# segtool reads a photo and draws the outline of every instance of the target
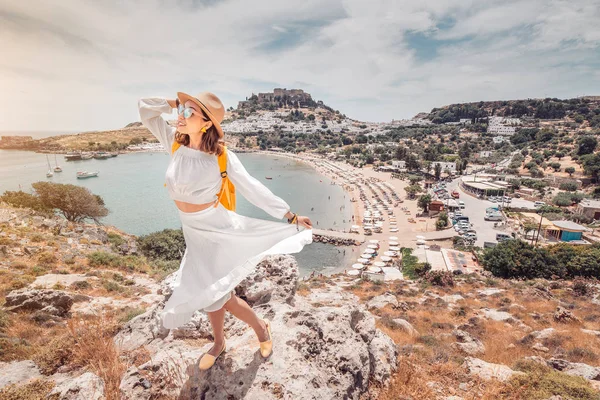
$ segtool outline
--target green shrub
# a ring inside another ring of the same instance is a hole
[[[12,206],[20,208],[29,208],[40,211],[48,211],[49,209],[43,205],[38,196],[34,195],[21,191],[5,191],[3,195],[0,197],[0,201],[4,201]]]
[[[165,230],[138,237],[138,247],[143,254],[150,259],[155,260],[161,259],[166,261],[173,260],[180,260],[185,250],[185,240],[181,229],[165,229]]]
[[[561,396],[565,399],[578,400],[599,400],[598,394],[590,385],[587,380],[581,377],[573,376],[557,371],[533,361],[518,361],[513,369],[526,373],[523,375],[516,375],[507,382],[511,392],[518,393],[523,399],[536,400],[548,399],[553,396]]]
[[[114,250],[115,250],[120,246],[126,242],[122,237],[122,236],[118,234],[113,232],[109,232],[108,235],[108,240]]]

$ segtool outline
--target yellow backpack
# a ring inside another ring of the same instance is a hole
[[[218,163],[221,171],[222,183],[220,191],[218,197],[218,201],[216,202],[214,207],[218,206],[219,202],[222,203],[225,208],[234,212],[236,207],[235,190],[235,186],[228,177],[226,169],[227,162],[227,158],[226,153],[227,148],[228,147],[224,146],[224,150],[222,154],[218,157]],[[172,145],[171,154],[172,154],[182,145],[178,142],[174,141]],[[166,188],[166,183],[164,185]]]

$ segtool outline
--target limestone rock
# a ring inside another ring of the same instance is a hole
[[[390,304],[394,307],[398,307],[398,301],[395,295],[390,293],[386,293],[381,295],[377,296],[370,300],[367,304],[367,308],[370,309],[376,308],[379,309],[384,307]]]
[[[4,306],[9,311],[22,311],[20,310],[33,311],[41,310],[53,315],[63,317],[67,317],[73,303],[73,297],[68,293],[63,291],[46,289],[42,290],[29,289],[12,290],[6,297],[6,302]]]
[[[135,318],[127,325],[120,346],[131,350],[142,345],[150,354],[150,361],[128,370],[122,380],[120,390],[122,399],[145,399],[167,397],[214,400],[236,398],[287,399],[344,398],[357,400],[374,391],[369,385],[370,380],[386,385],[396,367],[397,349],[392,340],[375,327],[374,318],[353,294],[334,284],[312,289],[307,296],[295,294],[296,268],[293,256],[268,256],[240,290],[256,303],[253,307],[258,315],[271,321],[273,341],[273,354],[266,360],[261,357],[257,337],[251,328],[235,318],[226,319],[225,326],[227,350],[208,371],[199,371],[197,364],[202,354],[210,349],[212,343],[194,346],[193,342],[180,340],[174,329],[167,335],[154,333],[160,324],[155,318],[164,304],[164,300],[152,311]],[[277,268],[278,263],[287,267]]]
[[[35,363],[31,360],[25,360],[21,361],[16,361],[8,363],[0,362],[0,389],[11,384],[23,384],[33,379],[39,378],[43,377]]]
[[[485,308],[481,310],[485,317],[497,321],[506,321],[512,319],[513,317],[510,313],[503,311],[501,311],[494,309]]]
[[[412,336],[418,336],[419,332],[407,321],[401,318],[397,318],[392,320],[400,329]]]
[[[503,382],[506,381],[516,374],[524,375],[524,373],[518,371],[514,371],[507,366],[500,364],[488,363],[479,359],[471,357],[464,358],[466,367],[469,374],[478,376],[485,380],[496,379]]]
[[[555,312],[553,317],[555,321],[563,323],[574,323],[581,324],[582,321],[572,313],[568,310],[560,306],[558,306],[556,312]]]
[[[468,332],[458,329],[457,329],[452,332],[455,336],[457,338],[458,342],[453,343],[453,347],[469,355],[476,355],[485,353],[485,347],[483,343],[479,340],[471,336]]]
[[[600,381],[600,367],[595,367],[582,363],[576,363],[561,359],[553,358],[546,361],[547,365],[555,369],[563,372],[567,374],[575,376],[579,376],[589,380],[593,380]]]
[[[49,396],[57,395],[59,400],[100,400],[104,399],[104,381],[96,375],[90,372],[87,372],[73,379],[67,380],[54,387]]]

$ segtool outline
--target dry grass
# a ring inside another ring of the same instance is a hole
[[[524,336],[523,332],[507,326],[506,322],[488,320],[482,322],[485,333],[479,338],[484,344],[486,348],[485,354],[480,357],[483,361],[511,366],[514,361],[526,356],[534,355],[536,353],[527,346],[520,343],[520,339]],[[516,346],[510,348],[511,343]]]
[[[104,380],[105,386],[105,394],[107,400],[115,400],[119,399],[119,388],[121,377],[127,368],[120,358],[119,353],[112,339],[118,328],[118,324],[111,318],[104,315],[99,317],[87,318],[77,317],[73,318],[68,321],[68,329],[75,342],[73,349],[73,363],[90,368],[94,373]]]

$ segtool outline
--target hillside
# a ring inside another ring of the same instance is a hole
[[[229,349],[208,373],[200,373],[195,365],[213,340],[208,317],[200,311],[183,327],[169,331],[161,326],[159,314],[171,293],[179,258],[165,260],[143,255],[149,250],[164,249],[155,256],[173,258],[165,253],[181,235],[172,230],[142,241],[110,227],[78,224],[2,205],[0,209],[0,340],[0,399],[184,399],[315,399],[395,400],[556,399],[597,400],[600,386],[600,288],[595,281],[506,280],[470,274],[427,279],[373,282],[340,274],[299,280],[297,263],[291,255],[271,256],[235,289],[261,316],[268,316],[273,324],[274,354],[264,361],[257,354],[258,343],[252,329],[226,313],[225,326]]]
[[[461,119],[474,119],[485,118],[489,116],[499,116],[520,118],[525,117],[535,118],[543,120],[569,118],[579,123],[585,122],[591,127],[600,127],[600,97],[585,97],[563,100],[555,98],[496,101],[484,101],[469,103],[459,103],[433,109],[429,114],[420,113],[419,116],[427,118],[436,123],[457,122]]]

